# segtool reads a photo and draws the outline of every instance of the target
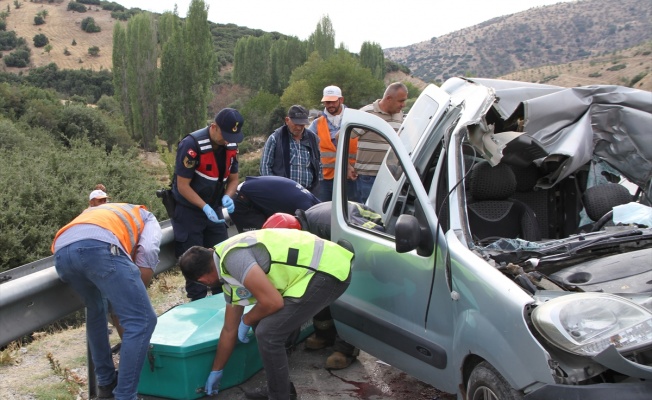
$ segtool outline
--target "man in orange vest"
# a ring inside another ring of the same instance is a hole
[[[146,356],[150,339],[156,325],[157,317],[151,304],[143,281],[146,275],[151,278],[157,265],[162,233],[157,218],[143,206],[123,203],[108,203],[87,209],[57,232],[51,247],[55,257],[55,269],[61,280],[69,284],[81,297],[87,310],[87,336],[98,384],[98,398],[136,399],[140,372]],[[119,380],[114,366],[109,338],[107,316],[107,301],[111,303],[113,312],[118,316],[124,330],[120,349]]]
[[[321,156],[323,179],[320,185],[317,197],[322,201],[332,201],[334,173],[336,159],[336,155],[339,133],[343,112],[346,107],[344,104],[344,100],[341,89],[336,86],[327,86],[323,91],[323,96],[321,100],[325,107],[320,116],[313,121],[308,129],[317,133],[320,142],[319,145]],[[349,166],[347,174],[347,198],[352,201],[356,201],[356,184],[355,180],[357,176],[353,167],[356,161],[357,145],[357,139],[350,139],[348,148]]]

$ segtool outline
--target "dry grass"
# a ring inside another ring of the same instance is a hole
[[[18,37],[24,37],[32,51],[30,67],[39,67],[54,63],[61,69],[89,69],[97,71],[112,68],[112,31],[115,23],[127,23],[111,18],[111,12],[104,10],[97,6],[88,6],[88,12],[80,13],[67,10],[68,0],[56,3],[20,1],[21,7],[16,9],[13,2],[3,0],[0,4],[0,11],[6,11],[6,7],[10,6],[10,12],[6,19],[7,25],[7,31],[15,31]],[[38,34],[43,34],[47,37],[52,48],[49,54],[42,48],[33,47],[33,37]],[[91,16],[97,25],[101,28],[101,32],[93,33],[86,33],[81,28],[81,21]],[[48,14],[43,25],[34,25],[34,18],[36,14],[45,9]],[[0,63],[0,69],[16,73],[27,70],[24,68],[7,68],[4,63]],[[94,45],[100,48],[99,56],[89,56],[88,49]],[[65,48],[69,51],[71,55],[64,55]],[[72,45],[73,39],[77,45]],[[8,54],[9,50],[2,53]]]
[[[21,347],[16,341],[0,353],[0,397],[4,400],[58,399],[65,400],[83,399],[86,395],[88,373],[87,368],[85,330],[83,326],[63,330],[53,333],[35,333],[34,336],[37,340]],[[185,282],[178,269],[173,269],[155,277],[148,291],[157,316],[177,305],[187,302],[184,286]],[[117,333],[114,329],[110,338],[112,345],[120,342]]]
[[[570,87],[599,84],[608,84],[628,86],[635,77],[643,77],[632,86],[637,89],[652,91],[652,41],[632,48],[597,57],[593,57],[586,60],[578,61],[566,64],[545,66],[519,71],[500,77],[504,79],[533,82],[541,82],[566,87]]]

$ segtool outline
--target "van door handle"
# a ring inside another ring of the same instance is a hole
[[[390,192],[391,193],[387,193],[383,202],[382,209],[383,214],[386,214],[392,197],[392,193]]]

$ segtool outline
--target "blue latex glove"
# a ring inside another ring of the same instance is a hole
[[[214,395],[218,394],[220,382],[221,382],[223,371],[219,370],[220,371],[211,371],[207,379],[204,390],[207,395]]]
[[[209,220],[216,223],[224,223],[226,222],[222,219],[218,218],[218,217],[215,211],[207,204],[202,209],[203,211],[206,215]]]
[[[243,343],[247,343],[251,340],[250,339],[247,335],[248,331],[249,333],[250,326],[246,325],[243,320],[244,316],[244,314],[241,318],[241,321],[238,328],[238,339]]]
[[[222,198],[222,204],[224,208],[226,208],[229,214],[233,213],[235,208],[233,200],[231,199],[229,195],[224,195]]]

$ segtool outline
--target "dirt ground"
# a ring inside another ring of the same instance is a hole
[[[64,330],[53,334],[36,332],[34,342],[19,348],[3,353],[15,361],[0,365],[0,399],[5,400],[47,400],[55,398],[62,400],[88,400],[88,375],[84,326]],[[346,369],[338,371],[328,371],[322,368],[331,348],[314,351],[305,350],[302,343],[290,356],[290,373],[301,400],[360,400],[435,400],[454,400],[455,396],[441,392],[362,351],[359,359]],[[157,276],[148,291],[158,315],[178,305],[186,302],[183,277],[176,269]],[[220,400],[244,399],[244,391],[260,386],[265,382],[265,374],[262,370],[242,384],[221,392],[216,398]],[[114,330],[110,337],[112,345],[120,341]],[[144,396],[144,400],[162,400],[156,397]],[[120,360],[115,356],[116,366]]]

